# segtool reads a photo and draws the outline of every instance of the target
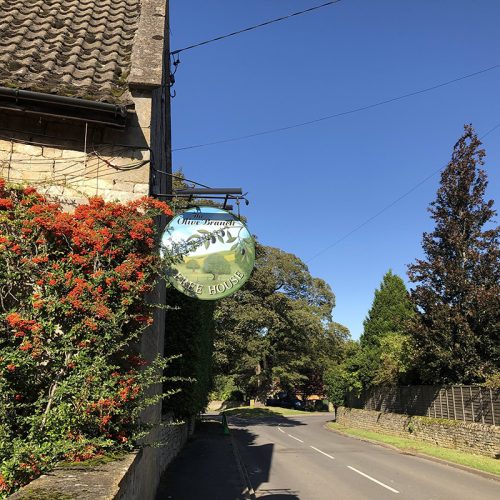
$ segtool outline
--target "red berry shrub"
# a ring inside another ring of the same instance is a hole
[[[145,388],[160,381],[158,374],[164,361],[157,360],[149,365],[131,349],[131,344],[152,321],[152,311],[144,299],[154,286],[160,267],[154,228],[154,216],[171,213],[168,206],[154,199],[146,198],[125,204],[105,202],[95,197],[72,213],[64,212],[60,204],[49,201],[32,188],[7,187],[0,179],[0,498],[35,477],[60,460],[81,461],[117,448],[132,446],[142,431],[136,419],[142,408],[155,400],[144,396]]]

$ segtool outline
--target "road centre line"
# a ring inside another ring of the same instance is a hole
[[[286,432],[282,430],[281,427],[278,426],[278,430],[283,433],[284,433]]]
[[[287,435],[293,439],[294,439],[302,443],[304,443],[304,441],[292,435],[288,434]]]
[[[350,466],[346,466],[350,469],[359,474],[372,481],[389,490],[397,494],[399,493],[399,491],[394,489],[391,487],[381,482],[362,472]]]
[[[334,457],[313,446],[310,446],[311,448],[320,453],[324,455],[333,460],[334,459],[335,459]]]

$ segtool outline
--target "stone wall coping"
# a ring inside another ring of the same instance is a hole
[[[108,500],[154,500],[161,475],[184,445],[194,422],[194,417],[181,424],[175,424],[170,416],[165,415],[161,426],[156,427],[152,432],[153,439],[159,438],[157,442],[162,444],[143,448],[139,450],[125,454],[119,458],[104,464],[96,465],[89,465],[84,462],[80,464],[57,468],[51,472],[36,479],[9,497],[15,500],[32,500],[36,499],[59,500],[87,500],[91,499]]]
[[[140,452],[132,452],[117,460],[105,464],[93,466],[86,466],[84,462],[80,465],[60,467],[49,473],[38,478],[9,497],[15,500],[32,499],[36,494],[41,495],[46,492],[51,494],[51,500],[88,499],[92,498],[106,500],[115,498],[120,489],[120,484],[127,473],[139,456]]]

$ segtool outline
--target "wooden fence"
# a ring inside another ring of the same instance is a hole
[[[372,389],[358,397],[352,393],[348,394],[346,403],[349,407],[354,408],[432,417],[496,425],[500,425],[500,389],[490,389],[479,386],[399,386],[397,387],[385,387]]]

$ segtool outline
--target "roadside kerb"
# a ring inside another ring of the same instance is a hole
[[[256,495],[251,483],[246,467],[242,459],[235,440],[232,434],[230,429],[229,424],[227,417],[223,414],[224,419],[222,419],[226,421],[226,427],[223,421],[224,431],[227,427],[231,442],[233,451],[236,463],[241,476],[241,478],[245,488],[243,492],[245,500],[256,500]]]

